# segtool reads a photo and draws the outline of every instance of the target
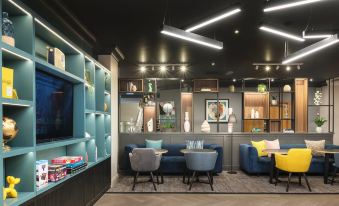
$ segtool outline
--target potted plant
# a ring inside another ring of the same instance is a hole
[[[272,96],[271,104],[273,105],[277,105],[277,97],[276,96]]]
[[[318,114],[315,118],[314,120],[314,124],[315,123],[317,127],[316,126],[316,131],[317,133],[321,133],[322,131],[322,127],[327,120],[326,120]]]

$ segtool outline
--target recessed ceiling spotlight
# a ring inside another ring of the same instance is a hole
[[[269,12],[279,10],[286,9],[288,8],[300,6],[313,3],[318,2],[325,1],[323,0],[302,0],[296,1],[294,0],[289,3],[281,4],[274,6],[265,8],[264,11],[265,12]]]
[[[313,82],[313,78],[310,78],[309,81],[312,82]]]
[[[236,9],[226,11],[222,14],[210,19],[202,22],[189,28],[184,31],[189,32],[191,32],[198,29],[206,26],[213,23],[221,20],[227,17],[231,16],[240,12],[241,12],[241,9],[239,8],[234,8]]]
[[[153,72],[155,68],[153,67],[155,66],[152,66],[152,70]]]
[[[299,65],[297,65],[297,70],[300,70],[301,68],[301,66]]]
[[[184,79],[181,79],[181,82],[184,82]]]
[[[141,66],[140,69],[140,70],[142,73],[146,72],[146,67],[145,66]]]
[[[271,82],[274,82],[274,79],[272,77]]]
[[[172,65],[172,71],[176,70],[175,69],[174,65],[173,67]]]
[[[182,72],[186,72],[187,68],[185,65],[182,65],[180,68],[181,73]]]
[[[265,68],[265,72],[266,70],[267,72],[271,70],[271,67],[270,66],[266,66]]]
[[[261,26],[259,29],[267,32],[275,34],[281,36],[294,40],[298,41],[303,42],[306,40],[302,38],[296,35],[295,35],[281,31],[274,28],[269,27],[265,26]]]
[[[235,82],[238,80],[234,79],[231,81]]]
[[[240,32],[237,28],[234,32],[235,34],[239,34]]]
[[[164,73],[165,71],[166,73],[166,66],[160,66],[160,72]]]
[[[290,71],[291,69],[290,65],[289,67],[288,65],[286,68],[286,71]]]
[[[215,62],[213,62],[212,61],[211,66],[215,66]]]

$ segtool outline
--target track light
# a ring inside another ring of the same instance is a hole
[[[291,69],[290,65],[289,67],[288,65],[286,68],[286,71],[290,71]]]
[[[272,77],[271,82],[274,82],[274,79]]]
[[[303,38],[306,39],[324,39],[328,38],[332,36],[331,34],[310,34],[306,35],[304,30],[303,33]]]
[[[294,40],[298,41],[303,42],[306,40],[298,36],[288,33],[272,28],[265,26],[261,26],[260,29],[261,30],[271,33],[281,36]]]
[[[236,82],[236,79],[231,80],[234,82]]]
[[[237,8],[229,11],[227,11],[222,14],[208,20],[202,22],[198,24],[188,28],[184,31],[188,32],[191,32],[198,29],[206,26],[216,22],[233,15],[238,13],[242,11],[241,10],[240,8]]]
[[[165,73],[166,71],[166,66],[160,66],[160,71],[161,73]]]
[[[161,33],[166,35],[181,39],[192,42],[209,47],[221,50],[223,48],[223,44],[222,42],[199,35],[192,33],[187,32],[183,30],[173,27],[165,25],[164,25],[162,30]]]
[[[271,70],[271,67],[270,66],[266,66],[265,68],[265,72],[266,70],[267,72]]]
[[[293,0],[293,2],[289,3],[281,4],[274,6],[265,8],[264,11],[265,12],[270,12],[278,10],[286,9],[288,8],[300,6],[313,3],[324,1],[325,0],[301,0],[297,1]]]
[[[280,66],[278,64],[276,67],[276,70],[279,70]]]
[[[318,51],[335,44],[339,42],[338,35],[336,34],[329,38],[325,39],[307,47],[296,52],[288,56],[284,59],[282,63],[285,64],[286,64],[290,63],[294,61],[302,58]]]
[[[146,67],[145,66],[141,66],[140,69],[141,72],[144,73],[146,72]]]
[[[259,66],[257,64],[255,67],[255,70],[259,70]]]
[[[308,80],[311,82],[313,82],[313,79],[311,78]]]
[[[180,67],[180,71],[184,73],[185,71],[186,73],[187,67],[183,65],[183,66]]]

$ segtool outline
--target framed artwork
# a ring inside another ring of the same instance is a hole
[[[205,102],[205,116],[206,120],[210,123],[214,123],[218,122],[218,118],[220,123],[226,123],[228,122],[229,114],[229,99],[219,99],[219,106],[218,104],[218,100],[214,99],[206,99]]]

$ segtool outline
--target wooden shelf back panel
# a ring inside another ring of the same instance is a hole
[[[193,118],[193,94],[191,93],[181,93],[181,131],[184,131],[183,125],[185,120],[185,112],[188,112],[189,114],[189,120],[191,127],[191,129],[189,130],[193,131],[192,125],[193,126],[192,122]]]
[[[244,132],[251,132],[253,128],[260,128],[262,133],[263,131],[264,133],[264,122],[266,121],[262,120],[244,120]]]
[[[308,79],[301,78],[297,78],[296,80],[295,78],[295,132],[307,132],[308,130],[308,124],[307,126],[308,120],[307,106],[308,104]]]
[[[251,118],[251,112],[252,108],[257,111],[259,112],[259,118],[261,119],[265,119],[269,117],[269,93],[265,93],[247,92],[245,93],[244,94],[244,118],[246,119]]]
[[[119,91],[122,92],[143,92],[144,82],[143,84],[143,79],[120,79],[119,82]],[[130,91],[128,84],[131,82],[134,86],[135,85],[137,90],[135,91]]]
[[[270,124],[270,132],[281,132],[281,122],[279,121],[271,121]]]
[[[194,82],[194,92],[218,92],[219,90],[219,80],[217,79],[195,79]],[[202,89],[210,89],[210,91],[202,91]]]

